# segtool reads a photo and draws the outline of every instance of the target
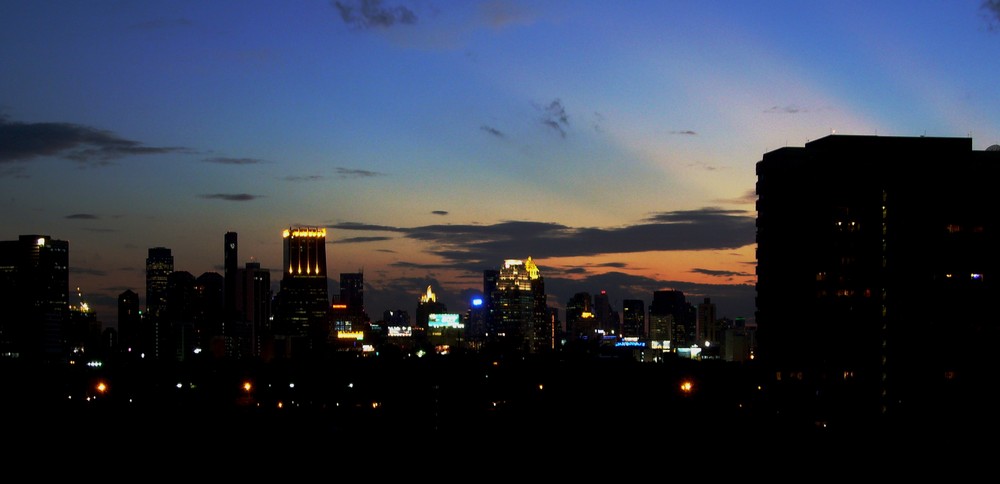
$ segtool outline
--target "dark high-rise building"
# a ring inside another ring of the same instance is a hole
[[[140,302],[138,293],[131,290],[126,290],[118,295],[118,344],[121,352],[126,353],[140,354],[143,350],[141,346],[142,341],[140,335],[142,320],[141,322]]]
[[[974,152],[971,138],[901,137],[832,135],[795,147],[781,148],[764,154],[757,164],[757,358],[787,385],[797,385],[810,400],[799,408],[827,408],[845,421],[869,423],[864,417],[878,415],[880,420],[901,421],[975,414],[979,404],[992,399],[983,394],[997,369],[993,346],[1000,332],[992,303],[999,299],[997,246],[1000,215],[994,200],[995,185],[1000,178],[1000,146]],[[820,414],[816,420],[835,418]]]
[[[247,262],[244,269],[240,269],[240,283],[238,287],[238,313],[242,315],[242,321],[237,324],[226,341],[226,352],[228,356],[240,358],[251,356],[256,357],[270,358],[270,354],[263,350],[271,348],[265,343],[270,340],[271,330],[271,296],[270,271],[261,268],[259,262]]]
[[[672,349],[689,346],[695,342],[695,335],[696,309],[686,299],[682,291],[676,290],[661,290],[653,292],[653,298],[649,308],[649,324],[650,340],[659,341],[669,341]]]
[[[623,322],[622,335],[626,337],[633,337],[646,338],[646,317],[644,301],[636,299],[625,299],[623,302]]]
[[[590,293],[586,292],[577,292],[566,302],[565,313],[567,337],[569,341],[587,340],[591,340],[596,337],[597,324],[595,319],[592,298]]]
[[[277,334],[285,337],[288,343],[286,351],[290,353],[306,353],[321,350],[329,338],[329,318],[330,300],[328,296],[326,250],[326,232],[325,228],[309,227],[293,227],[283,231],[283,256],[282,277],[275,310],[276,325],[274,329]]]
[[[700,345],[704,345],[707,341],[711,344],[717,343],[719,340],[717,333],[716,306],[711,302],[711,298],[704,298],[703,302],[698,304],[697,309],[696,336],[695,342]]]
[[[530,257],[526,260],[507,259],[500,270],[498,283],[493,295],[493,301],[497,310],[499,334],[502,349],[533,353],[548,351],[554,349],[555,342],[551,336],[551,328],[544,285],[544,279],[534,261]]]
[[[239,276],[238,243],[237,232],[227,232],[224,236],[224,302],[225,300],[224,312],[225,318],[223,323],[230,323],[241,319],[237,311],[238,305],[238,287],[240,283]]]
[[[146,261],[146,307],[143,327],[141,332],[142,344],[145,355],[153,359],[158,359],[169,356],[169,326],[164,314],[166,308],[167,296],[168,276],[174,271],[174,261],[170,248],[156,247],[148,249],[148,255]]]
[[[432,287],[428,285],[426,292],[420,295],[415,314],[415,329],[425,332],[428,327],[428,319],[430,314],[446,313],[447,309],[444,303],[437,300],[436,294],[432,291]]]
[[[63,333],[69,314],[68,242],[54,239],[46,235],[21,235],[16,241],[0,241],[0,300],[5,314],[0,319],[0,357],[49,360],[53,361],[65,359],[64,337]]]
[[[363,272],[359,271],[355,273],[340,273],[340,292],[333,298],[332,309],[333,326],[336,331],[363,331],[369,321],[364,304],[364,283]]]
[[[485,330],[485,342],[491,342],[496,340],[499,332],[499,323],[497,309],[494,301],[494,297],[499,281],[499,270],[493,269],[488,269],[483,271],[483,323]]]
[[[600,331],[605,335],[618,335],[621,323],[619,313],[613,309],[607,291],[603,290],[593,295],[594,316]]]

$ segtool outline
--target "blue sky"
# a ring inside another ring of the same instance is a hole
[[[76,1],[5,2],[0,10],[0,239],[40,233],[70,242],[71,286],[79,286],[105,323],[114,324],[116,295],[129,288],[144,296],[144,262],[149,247],[171,247],[177,271],[221,271],[224,232],[239,233],[241,263],[252,259],[276,271],[281,267],[281,230],[298,225],[327,227],[329,273],[365,271],[367,311],[377,319],[385,309],[413,310],[428,284],[454,312],[465,312],[469,295],[481,288],[482,270],[499,268],[505,259],[533,257],[542,271],[552,306],[562,307],[573,293],[607,291],[618,310],[623,298],[650,300],[654,289],[681,289],[693,304],[712,297],[721,317],[753,317],[755,164],[765,152],[832,134],[971,137],[976,150],[1000,142],[1000,16],[1000,2],[962,1],[877,2],[447,1]]]

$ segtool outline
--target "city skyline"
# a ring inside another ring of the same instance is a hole
[[[843,3],[805,7],[791,3],[675,5],[652,1],[618,5],[590,3],[346,1],[287,4],[279,2],[136,4],[54,2],[0,6],[0,65],[0,169],[2,241],[34,233],[69,242],[71,290],[79,287],[103,323],[114,324],[118,294],[135,290],[146,307],[144,261],[149,247],[171,248],[177,271],[223,273],[225,233],[239,233],[238,268],[253,259],[280,281],[281,231],[295,225],[327,229],[328,274],[335,288],[340,273],[365,272],[365,304],[374,320],[387,308],[413,311],[428,285],[454,313],[467,309],[467,296],[481,289],[482,273],[512,259],[534,259],[545,276],[550,305],[561,308],[574,293],[607,291],[619,312],[624,299],[650,300],[656,289],[681,289],[693,305],[710,296],[722,318],[753,317],[755,163],[770,150],[837,133],[971,137],[979,151],[1000,141],[995,69],[987,61],[1000,51],[996,2],[929,3],[903,10],[900,4]]]

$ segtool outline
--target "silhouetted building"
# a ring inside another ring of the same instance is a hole
[[[143,351],[141,335],[142,316],[140,310],[139,294],[129,289],[119,294],[118,299],[118,332],[118,344],[121,352],[139,355]]]
[[[612,307],[607,291],[603,290],[593,296],[594,315],[597,322],[598,328],[604,335],[617,335],[620,331],[621,322],[619,313]]]
[[[63,332],[69,313],[68,242],[54,239],[46,235],[21,235],[16,241],[0,241],[0,296],[4,313],[0,319],[0,357],[36,360],[64,361],[66,357]]]
[[[338,331],[366,331],[369,320],[364,303],[364,281],[363,272],[359,271],[355,273],[340,273],[340,290],[338,295],[334,296],[332,303],[332,310],[333,330]]]
[[[225,326],[230,323],[242,320],[242,318],[238,311],[239,305],[238,294],[240,282],[238,251],[238,236],[236,232],[226,232],[224,236],[224,302],[225,300],[223,326],[220,330],[220,334],[227,334]]]
[[[497,311],[500,342],[502,349],[533,353],[548,351],[554,349],[555,340],[552,340],[543,278],[531,257],[526,260],[507,259],[500,270],[497,285],[492,298]]]
[[[995,376],[998,361],[992,356],[999,329],[992,305],[998,299],[997,248],[1000,212],[995,208],[995,186],[1000,177],[1000,146],[973,152],[971,138],[901,137],[832,135],[798,146],[768,151],[757,164],[757,292],[758,358],[784,382],[803,387],[802,395],[825,395],[824,401],[807,403],[814,407],[826,405],[847,421],[865,421],[872,415],[890,416],[889,421],[974,413],[973,406],[990,399],[980,393]]]
[[[153,359],[159,359],[167,355],[169,343],[169,328],[164,315],[167,298],[168,276],[174,271],[174,261],[170,248],[157,247],[148,249],[148,255],[146,261],[146,305],[144,321],[141,336],[143,342],[142,346],[146,356]]]
[[[700,345],[704,345],[707,341],[713,344],[718,342],[717,330],[718,330],[716,318],[716,305],[711,302],[711,298],[704,298],[703,302],[698,304],[697,309],[696,336],[695,342]]]
[[[277,343],[284,339],[284,347],[277,356],[303,355],[324,350],[330,335],[329,318],[329,301],[327,285],[326,234],[325,228],[309,227],[294,227],[283,231],[283,273],[275,309],[275,330]]]
[[[649,307],[650,341],[669,341],[672,350],[682,347],[687,347],[695,342],[695,328],[696,310],[686,299],[682,291],[676,290],[662,290],[653,292],[653,298]]]
[[[271,339],[271,305],[272,295],[270,277],[270,271],[261,268],[260,263],[256,262],[247,262],[244,268],[240,270],[239,284],[237,288],[237,311],[241,316],[241,321],[235,326],[227,337],[225,355],[236,358],[257,357],[268,359],[274,355],[264,351],[273,349],[267,344]]]
[[[566,303],[565,310],[566,328],[567,338],[570,342],[582,340],[591,340],[596,337],[597,325],[594,313],[593,302],[590,293],[586,292],[578,292],[571,297]]]
[[[625,337],[636,337],[646,339],[646,317],[644,301],[636,299],[625,299],[623,302],[622,335]]]

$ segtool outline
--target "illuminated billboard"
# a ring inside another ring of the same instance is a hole
[[[464,328],[464,324],[460,322],[460,315],[456,313],[433,313],[428,315],[428,328],[453,328],[460,329]]]
[[[387,326],[387,333],[388,337],[412,337],[412,327],[408,326]]]

